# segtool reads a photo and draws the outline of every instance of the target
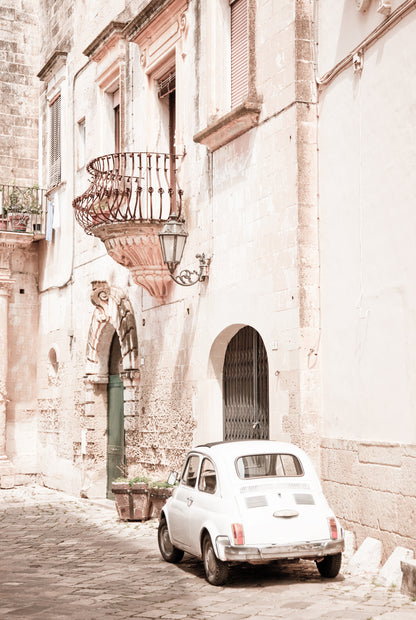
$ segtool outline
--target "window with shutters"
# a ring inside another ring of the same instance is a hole
[[[49,183],[51,187],[58,185],[61,180],[61,98],[59,94],[50,104],[50,135],[49,158]]]
[[[247,99],[249,83],[249,21],[248,0],[234,0],[231,4],[231,31],[230,35],[231,39],[231,108],[235,107]]]
[[[208,110],[209,125],[194,135],[194,141],[206,145],[212,152],[233,140],[249,130],[257,124],[261,108],[260,98],[257,93],[256,86],[256,57],[255,53],[256,17],[256,0],[222,0],[227,2],[229,21],[225,22],[222,31],[222,36],[218,35],[219,25],[218,15],[211,15],[211,22],[215,22],[215,27],[210,28],[213,33],[211,38],[209,55],[216,58],[215,73],[211,77],[214,86],[210,91],[230,93],[228,107],[218,118],[216,111],[222,108],[217,94],[217,102],[212,101],[211,106],[212,111]],[[216,76],[221,74],[217,69],[221,58],[229,58],[229,73],[224,72],[228,83],[219,83]],[[217,42],[226,39],[229,45],[217,51]],[[212,4],[211,11],[215,10]]]

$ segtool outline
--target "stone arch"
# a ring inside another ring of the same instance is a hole
[[[92,285],[91,300],[95,307],[89,329],[86,353],[86,367],[84,401],[84,419],[80,419],[84,435],[84,458],[81,473],[81,496],[86,497],[106,497],[107,492],[108,444],[108,404],[109,358],[112,339],[116,332],[119,339],[122,359],[122,371],[120,375],[124,386],[123,399],[123,413],[128,422],[125,428],[125,445],[130,448],[135,442],[135,434],[138,421],[139,392],[138,343],[136,324],[132,306],[128,298],[120,289],[111,286],[105,281],[93,281]]]
[[[209,357],[207,374],[208,384],[207,396],[209,401],[209,410],[216,418],[214,423],[216,430],[212,434],[218,440],[221,432],[221,440],[223,437],[224,424],[223,413],[223,377],[225,357],[228,345],[237,333],[243,328],[251,326],[244,323],[232,324],[224,328],[217,336],[213,342],[210,350]],[[255,328],[252,328],[258,333],[261,338],[261,335]]]
[[[91,300],[95,307],[88,335],[86,373],[87,377],[94,382],[94,378],[99,382],[101,377],[108,376],[108,357],[112,338],[116,330],[120,342],[122,356],[123,374],[132,379],[138,372],[138,341],[136,325],[133,309],[129,300],[120,289],[111,286],[105,281],[93,281],[92,286]]]

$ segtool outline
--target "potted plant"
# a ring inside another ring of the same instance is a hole
[[[163,507],[167,500],[172,494],[173,488],[168,482],[158,481],[150,483],[149,488],[149,518],[159,518]]]
[[[172,493],[173,487],[168,482],[160,481],[150,481],[146,476],[138,476],[131,479],[125,478],[118,478],[112,484],[112,491],[115,497],[116,507],[118,515],[121,520],[141,521],[145,521],[151,518],[159,518],[163,506]]]
[[[26,232],[27,226],[31,215],[38,215],[41,211],[41,207],[39,203],[38,194],[39,186],[36,184],[28,188],[20,188],[14,185],[9,191],[8,195],[4,196],[4,208],[8,214],[9,228],[14,231],[22,232]]]
[[[144,521],[149,518],[149,499],[148,478],[142,476],[138,476],[132,479],[122,478],[116,479],[112,484],[112,491],[115,497],[116,507],[118,515],[121,520]]]

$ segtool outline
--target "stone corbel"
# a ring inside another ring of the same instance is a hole
[[[94,385],[108,384],[109,379],[108,378],[108,374],[104,375],[105,374],[87,374],[84,378],[84,380],[86,388],[96,386]]]
[[[367,11],[369,7],[371,0],[355,0],[355,5],[358,11],[363,12],[363,13]]]
[[[377,12],[381,14],[386,16],[386,17],[390,15],[392,8],[391,4],[391,0],[378,0]],[[363,13],[367,11],[370,5],[371,0],[355,0],[355,5],[358,11]]]
[[[139,385],[140,381],[140,371],[135,369],[128,369],[130,370],[125,370],[120,373],[121,380],[122,380],[125,387],[136,387]]]

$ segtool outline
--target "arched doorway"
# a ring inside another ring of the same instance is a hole
[[[224,440],[269,439],[269,409],[268,386],[268,364],[267,355],[262,338],[257,331],[249,326],[240,329],[229,342],[225,355],[223,371],[223,402]]]
[[[113,480],[123,475],[125,467],[125,444],[124,421],[124,387],[120,375],[122,368],[122,357],[120,343],[117,333],[115,331],[110,348],[109,361],[107,413],[107,498],[114,499],[114,496],[111,491],[111,487]]]

